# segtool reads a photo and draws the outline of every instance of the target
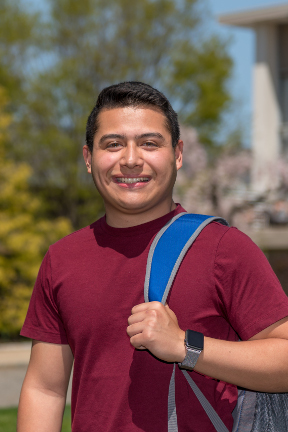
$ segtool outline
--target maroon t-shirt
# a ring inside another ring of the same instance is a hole
[[[44,259],[35,285],[26,319],[21,335],[45,342],[70,345],[75,359],[72,394],[72,432],[134,432],[138,431],[157,432],[167,431],[168,406],[168,391],[173,365],[159,360],[147,351],[138,351],[131,346],[126,332],[127,320],[134,305],[144,302],[143,290],[146,264],[149,248],[154,237],[164,224],[183,209],[179,205],[176,210],[158,219],[139,226],[120,229],[107,226],[104,217],[93,224],[66,237],[50,247]],[[213,338],[236,341],[240,338],[246,340],[278,320],[288,315],[288,300],[264,255],[250,239],[235,228],[229,228],[217,223],[212,223],[204,229],[186,255],[177,275],[168,299],[169,306],[175,312],[182,329],[193,329]],[[176,402],[179,432],[212,432],[214,428],[177,366],[176,371]],[[195,372],[190,372],[192,377],[230,430],[233,422],[231,414],[237,400],[237,389],[232,385],[207,377]]]

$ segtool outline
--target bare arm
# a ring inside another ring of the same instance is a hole
[[[73,356],[69,345],[62,345],[33,341],[30,361],[21,391],[18,413],[17,432],[30,432],[34,431],[41,432],[61,432],[63,414],[65,406],[66,396],[69,380],[73,362]]]
[[[204,338],[204,344],[206,344],[205,352],[203,351],[196,365],[195,370],[218,379],[235,384],[242,387],[258,391],[269,392],[288,392],[288,318],[284,318],[256,335],[248,341],[238,342],[231,342],[208,338]]]
[[[199,358],[195,367],[195,371],[248,389],[267,392],[288,392],[288,317],[272,325],[256,335],[248,341],[238,342],[225,341],[206,337],[204,339],[204,349]],[[130,337],[130,342],[135,348],[142,349],[146,348],[159,358],[169,362],[182,362],[185,356],[184,340],[185,332],[179,328],[176,316],[169,307],[157,302],[151,302],[135,306],[132,310],[132,314],[129,318],[127,332]]]

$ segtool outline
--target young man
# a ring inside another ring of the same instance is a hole
[[[230,430],[233,422],[231,413],[237,401],[237,385],[259,391],[288,392],[288,300],[261,251],[243,233],[214,222],[204,229],[184,258],[165,306],[157,302],[144,303],[143,290],[146,263],[149,247],[158,231],[175,215],[184,210],[171,199],[177,171],[181,167],[183,143],[180,139],[177,116],[165,96],[144,83],[131,82],[111,86],[101,92],[87,123],[87,144],[83,149],[85,163],[105,203],[106,215],[91,225],[66,237],[50,247],[42,263],[21,334],[34,340],[31,357],[20,399],[18,423],[18,432],[60,432],[66,393],[73,360],[74,364],[72,399],[72,432],[106,432],[167,431],[167,404],[169,384],[174,363],[186,359],[185,330],[190,329],[204,334],[204,348],[190,374]],[[177,366],[176,373],[176,402],[179,431],[212,432],[214,428]]]

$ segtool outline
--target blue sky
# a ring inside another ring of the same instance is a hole
[[[230,48],[229,50],[234,62],[234,71],[230,86],[231,86],[231,91],[236,101],[237,108],[234,107],[232,115],[227,117],[228,128],[232,128],[233,118],[237,116],[237,121],[241,123],[245,129],[245,143],[248,147],[250,142],[251,125],[252,103],[252,70],[254,59],[254,35],[253,30],[233,27],[220,24],[217,21],[217,16],[222,14],[229,13],[251,9],[273,6],[281,4],[287,4],[287,1],[275,0],[243,0],[239,1],[227,0],[207,0],[209,8],[213,15],[213,24],[216,32],[222,34],[224,37],[231,38]]]

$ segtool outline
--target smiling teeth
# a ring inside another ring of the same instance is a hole
[[[149,178],[146,178],[142,177],[140,178],[117,178],[117,182],[122,183],[128,183],[130,184],[140,182],[148,182],[149,180]]]

